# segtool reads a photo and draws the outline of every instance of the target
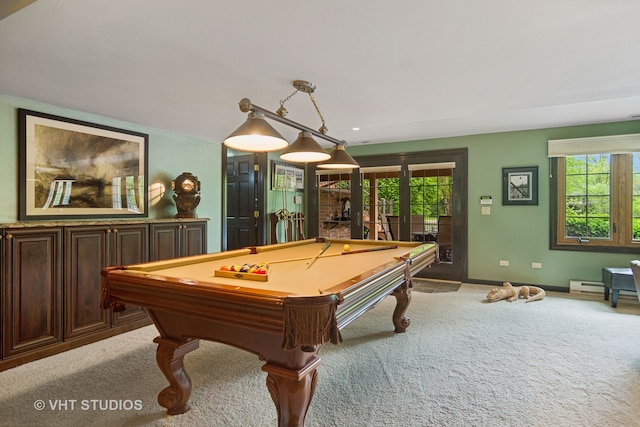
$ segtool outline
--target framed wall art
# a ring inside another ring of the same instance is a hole
[[[273,161],[272,174],[272,190],[302,191],[304,188],[304,169],[296,167],[280,161]]]
[[[538,166],[531,167],[515,167],[502,169],[503,179],[503,186],[502,205],[538,205]]]
[[[19,220],[46,219],[143,217],[148,216],[148,198],[146,189],[148,180],[148,135],[144,134],[23,109],[19,109]]]

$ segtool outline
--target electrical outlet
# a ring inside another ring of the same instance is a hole
[[[500,260],[499,263],[500,266],[509,266],[509,261],[507,260]]]
[[[535,269],[541,269],[542,267],[542,263],[536,262],[532,262],[531,267]]]

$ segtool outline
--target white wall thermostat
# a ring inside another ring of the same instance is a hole
[[[480,199],[480,204],[483,205],[491,205],[492,203],[492,197],[490,196],[481,196]]]

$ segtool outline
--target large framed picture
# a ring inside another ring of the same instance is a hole
[[[502,199],[503,205],[538,205],[538,166],[531,167],[521,167],[503,168],[503,195]]]
[[[148,135],[23,109],[19,109],[19,220],[48,219],[146,217],[148,213],[147,183],[148,179]]]

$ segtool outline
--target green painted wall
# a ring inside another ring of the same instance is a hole
[[[467,147],[469,155],[468,204],[469,280],[504,281],[568,288],[569,280],[576,279],[600,282],[602,266],[628,267],[629,261],[640,257],[627,254],[591,253],[549,250],[549,161],[547,157],[547,140],[552,139],[572,138],[634,133],[640,133],[640,121],[624,122],[489,134],[349,147],[348,151],[354,156],[425,151]],[[539,206],[502,206],[502,167],[539,166]],[[480,198],[483,194],[492,196],[491,215],[481,215]],[[531,262],[542,262],[543,269],[531,269]],[[508,260],[510,264],[507,268],[499,266],[499,260]]]
[[[17,108],[25,108],[31,110],[149,134],[149,183],[163,183],[167,191],[158,203],[149,207],[149,219],[172,218],[177,213],[171,189],[171,181],[183,172],[190,172],[199,177],[202,184],[201,201],[196,211],[200,218],[209,218],[208,229],[208,252],[220,251],[221,245],[220,241],[222,202],[221,148],[220,144],[170,133],[160,130],[89,114],[18,98],[0,95],[0,180],[3,184],[0,188],[0,223],[16,222],[18,217],[18,125]]]
[[[469,153],[468,201],[469,205],[469,277],[471,281],[509,281],[567,288],[571,279],[599,281],[602,266],[626,267],[631,259],[640,258],[629,254],[589,253],[549,250],[549,163],[546,153],[548,139],[573,138],[631,133],[640,133],[640,121],[623,122],[522,131],[349,147],[349,152],[355,156],[424,151],[466,147]],[[170,188],[171,180],[184,171],[192,172],[202,180],[202,200],[198,208],[198,217],[209,218],[208,243],[210,253],[221,249],[220,237],[222,212],[221,146],[217,143],[173,134],[160,130],[22,99],[0,95],[0,180],[5,185],[0,186],[0,222],[17,222],[18,202],[17,191],[18,161],[17,108],[23,108],[141,132],[149,134],[149,182],[161,182],[168,188],[161,202],[149,209],[149,218],[171,218],[176,212]],[[501,206],[502,167],[535,166],[539,166],[539,206]],[[283,205],[281,193],[268,191],[267,211],[279,210]],[[493,203],[490,216],[481,216],[479,200],[481,195],[492,195]],[[292,194],[288,194],[286,206],[292,211],[298,208],[292,204]],[[540,262],[544,266],[541,270],[531,268],[531,262]],[[500,259],[510,261],[510,267],[499,267]]]

